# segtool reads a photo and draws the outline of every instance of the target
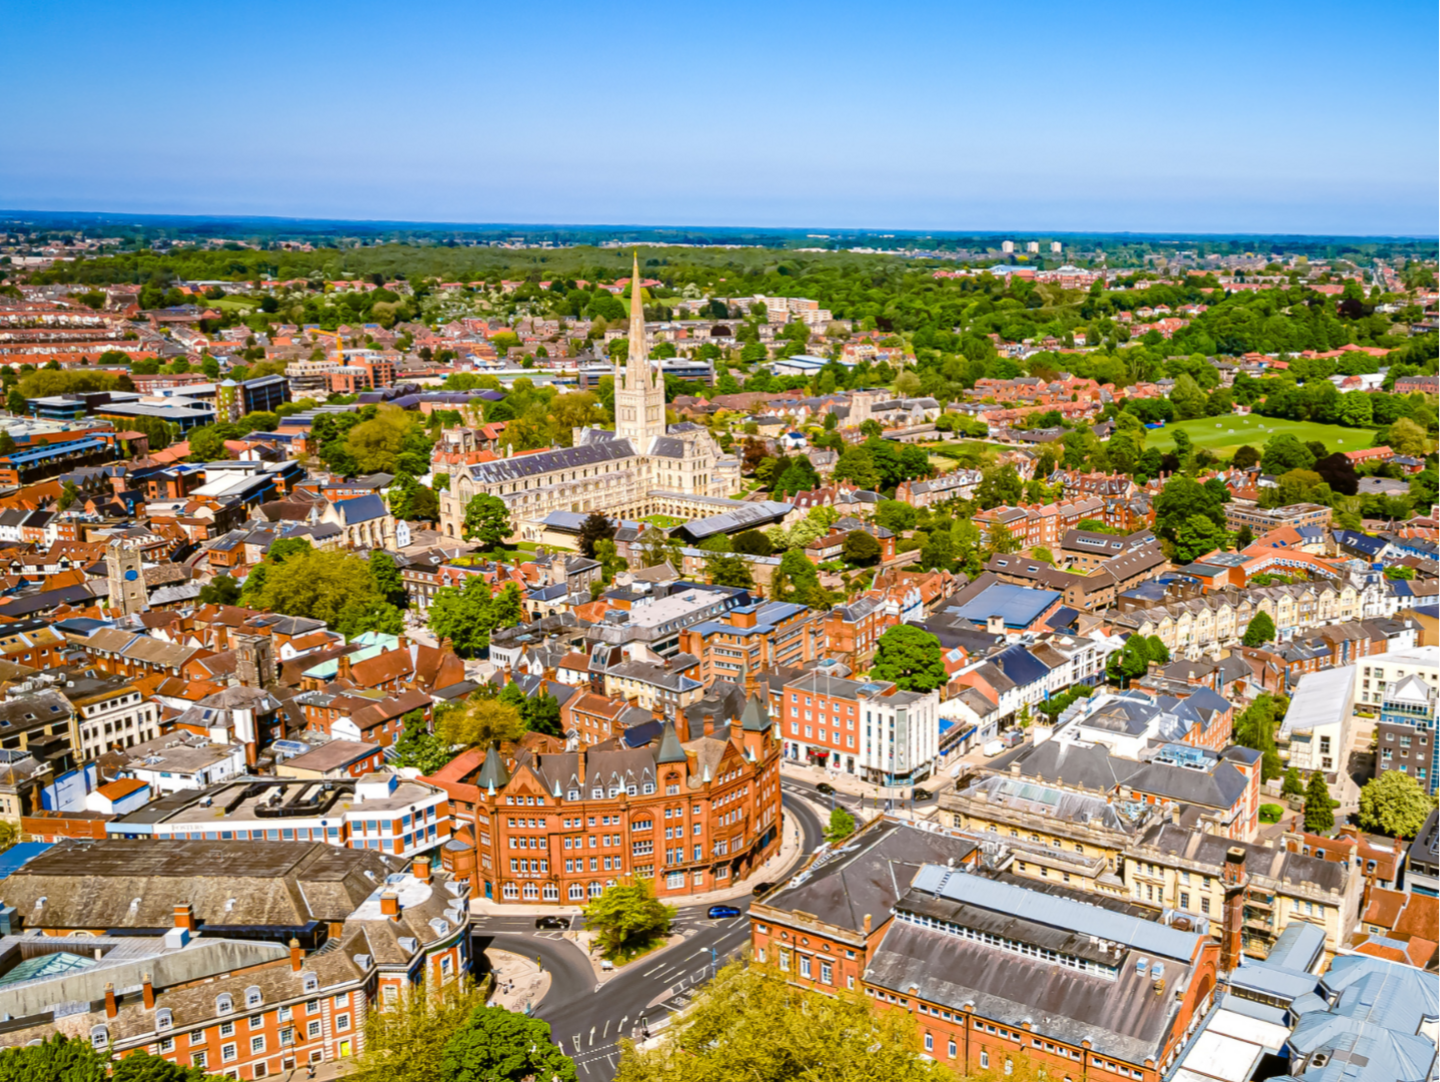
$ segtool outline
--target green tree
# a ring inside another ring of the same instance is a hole
[[[527,730],[555,737],[564,737],[559,701],[547,690],[543,690],[540,694],[527,698],[521,712]]]
[[[976,489],[975,498],[977,505],[983,509],[990,509],[1002,505],[1011,505],[1019,501],[1023,494],[1023,485],[1018,473],[1013,466],[1005,464],[988,467],[982,471],[982,479]]]
[[[1169,396],[1169,400],[1174,405],[1177,420],[1187,420],[1204,416],[1207,403],[1207,396],[1192,376],[1187,373],[1179,376]]]
[[[1261,459],[1260,452],[1251,445],[1246,444],[1238,447],[1232,458],[1232,464],[1236,469],[1247,470],[1259,463]]]
[[[800,549],[791,548],[783,556],[771,582],[771,595],[774,600],[810,604],[810,599],[818,595],[821,590],[816,566],[808,560]]]
[[[363,557],[336,550],[313,551],[287,552],[282,541],[274,543],[266,560],[248,576],[242,596],[248,606],[268,611],[322,620],[331,625],[337,624],[343,610],[352,605],[367,606],[385,601],[375,591],[368,563]],[[253,590],[251,581],[263,567],[264,573]]]
[[[743,532],[733,537],[732,546],[734,553],[762,556],[770,556],[774,551],[774,545],[761,531],[751,529]]]
[[[1277,721],[1284,713],[1283,700],[1278,700],[1269,693],[1262,693],[1234,722],[1234,740],[1239,745],[1260,752],[1262,757],[1261,768],[1263,782],[1280,776],[1282,767],[1275,744],[1275,730]]]
[[[876,504],[875,520],[877,524],[897,534],[914,529],[917,523],[917,511],[912,505],[898,500],[881,500]]]
[[[465,539],[477,541],[484,549],[497,548],[513,532],[505,502],[497,497],[486,494],[477,494],[467,503],[464,516],[462,534]]]
[[[1229,541],[1229,535],[1223,528],[1216,525],[1212,519],[1202,514],[1196,514],[1189,517],[1175,532],[1175,558],[1178,563],[1190,563],[1217,549],[1223,549]]]
[[[586,928],[594,932],[605,956],[616,958],[637,947],[642,947],[667,935],[676,912],[674,908],[659,901],[654,894],[652,880],[637,877],[632,881],[615,883],[584,908]]]
[[[56,506],[59,511],[65,511],[75,504],[80,495],[80,491],[74,482],[67,480],[62,483],[62,490]]]
[[[1258,647],[1264,643],[1274,641],[1276,637],[1276,631],[1273,621],[1267,612],[1262,610],[1256,613],[1250,621],[1242,638],[1242,644],[1248,647]]]
[[[871,674],[875,678],[893,681],[903,690],[925,692],[941,687],[948,679],[942,656],[941,644],[936,636],[915,625],[900,624],[886,630],[879,639]]]
[[[1410,838],[1416,836],[1436,803],[1425,791],[1414,776],[1395,770],[1385,770],[1362,787],[1359,800],[1359,823],[1362,829],[1401,838]]]
[[[202,604],[211,604],[232,606],[238,604],[241,596],[241,588],[239,583],[230,576],[222,574],[215,577],[201,588],[199,599]]]
[[[438,716],[436,724],[437,734],[446,745],[460,748],[485,747],[519,739],[525,731],[524,721],[518,708],[511,704],[479,694],[471,696],[464,704],[444,712]]]
[[[92,1047],[89,1041],[78,1038],[72,1039],[58,1033],[39,1044],[0,1049],[0,1082],[106,1082],[110,1060]]]
[[[613,540],[618,527],[605,515],[597,511],[593,511],[582,521],[578,539],[578,546],[581,553],[587,557],[594,558],[596,553],[596,542],[603,540]]]
[[[423,714],[418,710],[405,715],[403,729],[395,744],[395,766],[415,769],[425,775],[433,774],[453,759],[453,749],[437,736],[429,731],[424,722]]]
[[[1266,442],[1261,462],[1263,471],[1269,474],[1279,475],[1294,470],[1310,470],[1317,458],[1310,449],[1295,436],[1289,433],[1279,433]]]
[[[436,1082],[578,1082],[575,1064],[570,1058],[562,1054],[551,1040],[549,1023],[495,1006],[477,1006],[445,1043]]]
[[[1306,832],[1314,834],[1329,834],[1334,828],[1333,808],[1338,804],[1331,797],[1322,771],[1315,771],[1310,776],[1306,789],[1304,809],[1304,825]]]
[[[842,546],[842,555],[845,560],[855,565],[868,566],[879,560],[882,554],[880,543],[870,534],[863,530],[856,529],[847,535]]]
[[[484,996],[471,980],[464,978],[426,986],[424,992],[403,996],[385,1009],[367,1012],[363,1050],[346,1074],[347,1082],[436,1082],[440,1077],[448,1041],[484,1003]]]
[[[914,1017],[905,1010],[881,1010],[857,991],[842,990],[833,995],[820,995],[794,986],[764,966],[735,963],[724,967],[666,1032],[658,1048],[642,1052],[624,1042],[616,1082],[859,1082],[956,1082],[956,1074],[923,1054]]]
[[[406,590],[401,574],[393,556],[382,550],[371,550],[368,559],[368,567],[375,593],[394,607],[403,608],[406,604]]]
[[[1281,792],[1284,797],[1297,797],[1303,795],[1305,791],[1305,785],[1298,769],[1292,765],[1287,768],[1284,774]]]
[[[705,566],[707,579],[715,585],[748,589],[754,589],[755,583],[748,562],[736,555],[718,553],[706,558]]]
[[[207,1074],[202,1068],[170,1062],[158,1055],[138,1050],[127,1055],[114,1064],[110,1082],[204,1082],[215,1077]]]
[[[842,841],[852,835],[856,829],[856,824],[852,815],[844,807],[836,806],[831,812],[828,825],[824,832],[824,836],[827,841],[834,842]]]

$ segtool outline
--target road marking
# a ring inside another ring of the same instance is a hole
[[[642,974],[642,976],[649,976],[666,967],[664,963],[661,964]]]
[[[589,1046],[593,1047],[594,1041],[594,1035],[596,1027],[592,1025],[590,1029],[589,1038]]]
[[[581,1033],[575,1033],[572,1044],[577,1051],[583,1046],[582,1037]]]
[[[621,1021],[617,1027],[617,1034],[623,1030],[625,1025],[628,1020],[628,1014],[623,1017]]]
[[[602,1038],[608,1038],[608,1027],[610,1023],[610,1020],[606,1019],[604,1030],[602,1032]]]

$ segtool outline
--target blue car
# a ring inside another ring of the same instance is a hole
[[[737,907],[725,905],[713,905],[708,908],[706,916],[710,919],[721,919],[737,917],[741,915],[741,910]]]

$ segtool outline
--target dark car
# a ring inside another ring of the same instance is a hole
[[[570,926],[570,922],[568,918],[557,916],[540,916],[535,921],[535,928],[545,930],[567,930]]]
[[[912,801],[920,801],[932,799],[935,794],[925,790],[917,788],[912,792]]]
[[[767,881],[761,881],[752,885],[752,894],[757,898],[767,893],[774,888],[775,884]]]
[[[724,919],[737,917],[741,915],[741,910],[737,907],[725,905],[711,905],[706,912],[709,919]]]
[[[817,791],[824,795],[831,795],[835,793],[835,790],[833,786],[826,782],[821,782],[816,785]]]

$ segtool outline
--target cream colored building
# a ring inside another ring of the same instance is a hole
[[[516,539],[539,540],[544,532],[543,520],[554,512],[601,512],[614,517],[638,519],[658,513],[678,517],[704,517],[724,511],[712,501],[730,496],[740,485],[740,460],[724,455],[706,428],[690,423],[666,425],[664,384],[658,366],[649,362],[642,303],[633,303],[631,312],[628,360],[625,369],[615,368],[615,431],[593,428],[574,429],[573,446],[458,467],[452,475],[450,489],[439,496],[441,529],[448,537],[462,537],[465,508],[475,495],[495,495],[507,504]]]
[[[1268,613],[1282,642],[1293,632],[1363,618],[1364,592],[1349,583],[1315,582],[1294,585],[1219,591],[1196,598],[1132,611],[1116,617],[1116,625],[1146,636],[1158,636],[1174,656],[1193,659],[1213,648],[1239,640],[1257,612]]]

